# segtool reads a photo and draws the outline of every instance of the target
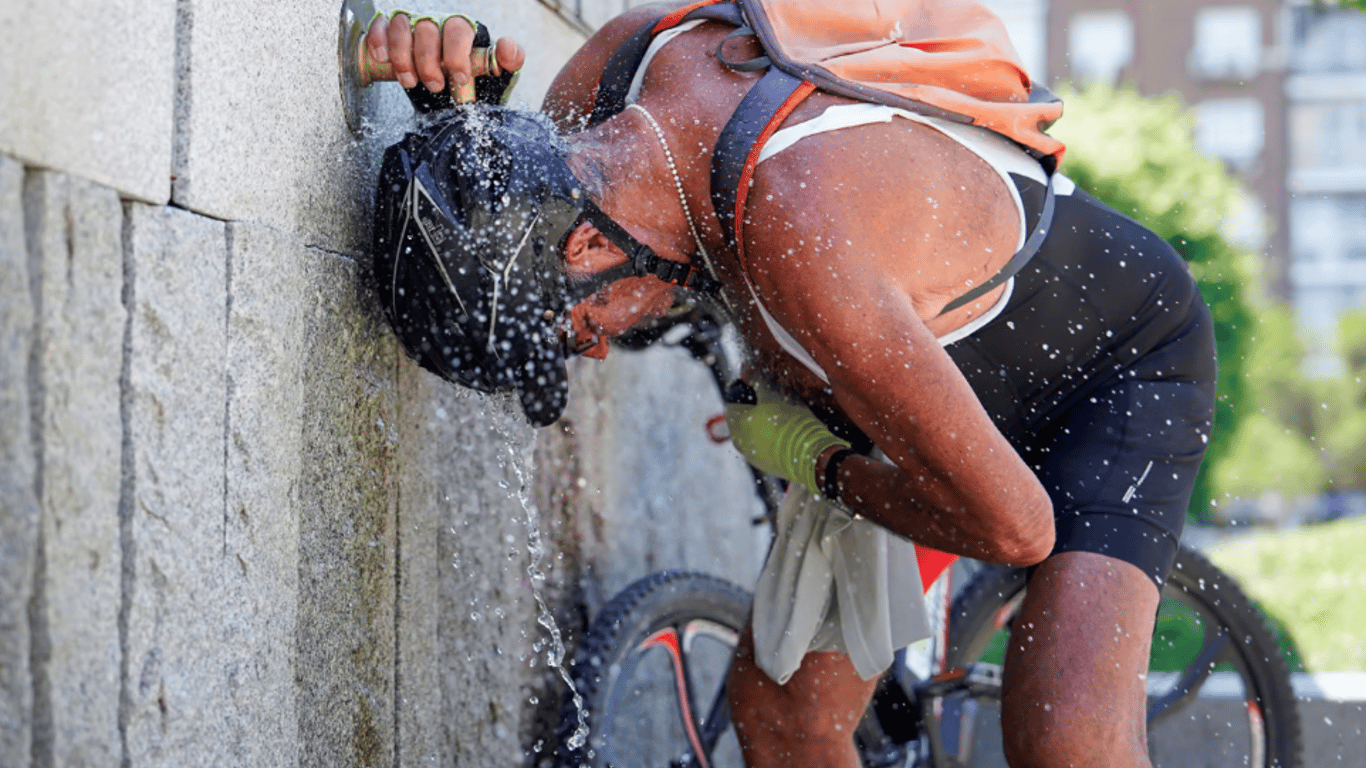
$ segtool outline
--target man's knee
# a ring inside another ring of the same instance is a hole
[[[830,669],[819,670],[810,668],[822,666],[821,655],[809,655],[796,675],[784,685],[779,685],[752,663],[752,658],[738,659],[730,679],[729,692],[732,717],[742,738],[811,746],[815,742],[848,743],[867,704],[872,684],[842,670]]]
[[[1007,764],[1012,768],[1099,768],[1117,765],[1141,765],[1146,758],[1145,740],[1141,721],[1134,723],[1098,720],[1094,711],[1080,706],[1056,705],[1040,702],[1024,708],[1031,711],[1013,713],[1011,720],[1014,726],[1003,731],[1003,745]]]

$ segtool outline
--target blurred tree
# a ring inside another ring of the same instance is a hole
[[[1250,383],[1246,406],[1306,438],[1314,436],[1318,417],[1312,408],[1320,394],[1303,373],[1303,364],[1307,351],[1307,346],[1299,331],[1292,311],[1286,305],[1273,305],[1262,308],[1252,331],[1247,355],[1242,365]]]
[[[1234,439],[1229,441],[1226,453],[1216,462],[1207,462],[1212,487],[1222,496],[1227,493],[1233,497],[1256,497],[1273,490],[1292,498],[1316,495],[1323,488],[1328,474],[1320,453],[1300,435],[1265,413],[1253,413],[1240,420]]]
[[[1331,483],[1339,489],[1366,488],[1366,383],[1362,383],[1366,376],[1366,312],[1358,311],[1345,314],[1339,318],[1338,335],[1338,350],[1346,372],[1339,379],[1320,383],[1319,407],[1313,411],[1318,423],[1316,433],[1322,446]]]
[[[1217,498],[1257,497],[1273,491],[1291,499],[1317,495],[1328,483],[1334,472],[1319,438],[1324,411],[1325,387],[1329,382],[1309,381],[1302,372],[1306,346],[1291,310],[1283,305],[1260,307],[1259,316],[1248,338],[1242,368],[1246,378],[1244,396],[1237,406],[1244,416],[1229,439],[1230,451],[1210,467],[1211,489]]]
[[[1093,86],[1082,92],[1060,88],[1067,114],[1050,132],[1069,145],[1062,171],[1109,205],[1143,223],[1169,242],[1187,261],[1213,314],[1220,367],[1215,427],[1190,508],[1195,519],[1206,523],[1217,484],[1246,475],[1243,471],[1220,473],[1220,465],[1228,461],[1245,462],[1249,457],[1234,453],[1235,441],[1248,418],[1257,413],[1256,406],[1248,407],[1249,389],[1246,362],[1259,315],[1250,300],[1260,276],[1254,256],[1231,245],[1220,229],[1244,193],[1221,161],[1201,153],[1195,146],[1192,115],[1178,98],[1147,99],[1130,90]],[[1266,422],[1270,416],[1249,426],[1259,439],[1285,432]],[[1289,443],[1276,453],[1303,468],[1305,453]]]

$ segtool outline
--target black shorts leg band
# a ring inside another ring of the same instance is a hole
[[[1172,533],[1143,516],[1125,512],[1087,512],[1060,515],[1055,522],[1057,536],[1053,554],[1069,551],[1082,551],[1105,555],[1133,564],[1149,576],[1160,590],[1174,561],[1178,543],[1177,539]]]

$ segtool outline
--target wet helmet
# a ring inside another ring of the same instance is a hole
[[[560,320],[568,307],[616,279],[653,274],[672,283],[715,290],[714,284],[687,265],[661,259],[629,235],[590,201],[566,164],[567,146],[541,114],[495,107],[477,106],[453,109],[386,150],[378,183],[370,283],[406,352],[427,369],[448,380],[484,392],[517,392],[525,415],[538,427],[555,422],[567,404],[566,344]],[[569,233],[586,218],[630,257],[627,263],[571,285],[563,271],[561,253]]]

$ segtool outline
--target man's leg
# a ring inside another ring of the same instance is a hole
[[[1013,768],[1086,768],[1091,766],[1147,768],[1145,682],[1159,593],[1153,581],[1134,565],[1091,552],[1062,552],[1038,565],[1015,623],[1007,652],[1002,702],[1002,724],[1007,760]]]
[[[755,665],[751,630],[747,627],[742,633],[728,685],[731,713],[748,768],[793,768],[797,766],[819,766],[823,768],[859,768],[860,764],[852,737],[877,684],[877,678],[865,681],[857,673],[847,655],[840,653],[808,653],[799,670],[783,685],[779,685]]]

